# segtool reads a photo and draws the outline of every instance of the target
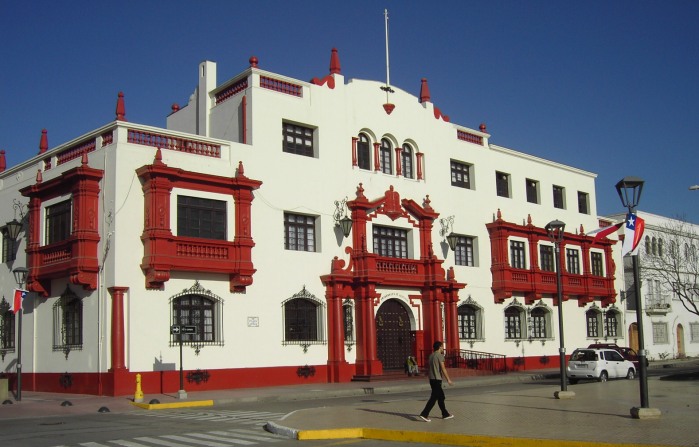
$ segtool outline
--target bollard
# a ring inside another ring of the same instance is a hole
[[[134,402],[137,403],[142,403],[144,400],[144,395],[141,388],[141,374],[137,374],[136,377],[136,390],[134,396]]]

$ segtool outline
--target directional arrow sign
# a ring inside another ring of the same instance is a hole
[[[191,325],[182,325],[181,327],[180,325],[181,333],[184,334],[196,334],[197,332],[197,326]]]
[[[172,325],[171,328],[171,334],[175,334],[176,335],[181,333],[181,326],[179,325]]]

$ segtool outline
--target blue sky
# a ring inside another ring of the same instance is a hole
[[[699,191],[688,191],[689,186],[698,184],[699,78],[699,7],[698,1],[440,1],[434,2],[365,0],[345,2],[311,1],[129,1],[0,1],[0,148],[5,150],[9,167],[37,154],[42,127],[48,129],[50,148],[112,121],[118,92],[125,92],[128,121],[163,127],[172,103],[184,104],[195,87],[198,63],[205,59],[217,61],[219,83],[246,69],[250,55],[258,56],[261,68],[304,80],[327,75],[331,47],[338,47],[344,77],[386,80],[383,8],[389,9],[390,83],[418,96],[421,77],[428,78],[432,101],[456,124],[476,128],[485,121],[492,143],[597,173],[598,212],[603,215],[624,212],[613,185],[624,176],[639,176],[646,181],[639,209],[661,215],[682,217],[699,224]]]

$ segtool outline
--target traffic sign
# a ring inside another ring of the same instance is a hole
[[[197,334],[197,327],[193,325],[172,325],[171,328],[171,334],[175,335],[184,334]]]

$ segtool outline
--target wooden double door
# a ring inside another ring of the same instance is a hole
[[[412,334],[409,314],[407,310],[398,300],[390,299],[383,303],[378,310],[376,317],[377,357],[382,363],[384,370],[391,370],[404,369],[407,357],[412,354]]]

